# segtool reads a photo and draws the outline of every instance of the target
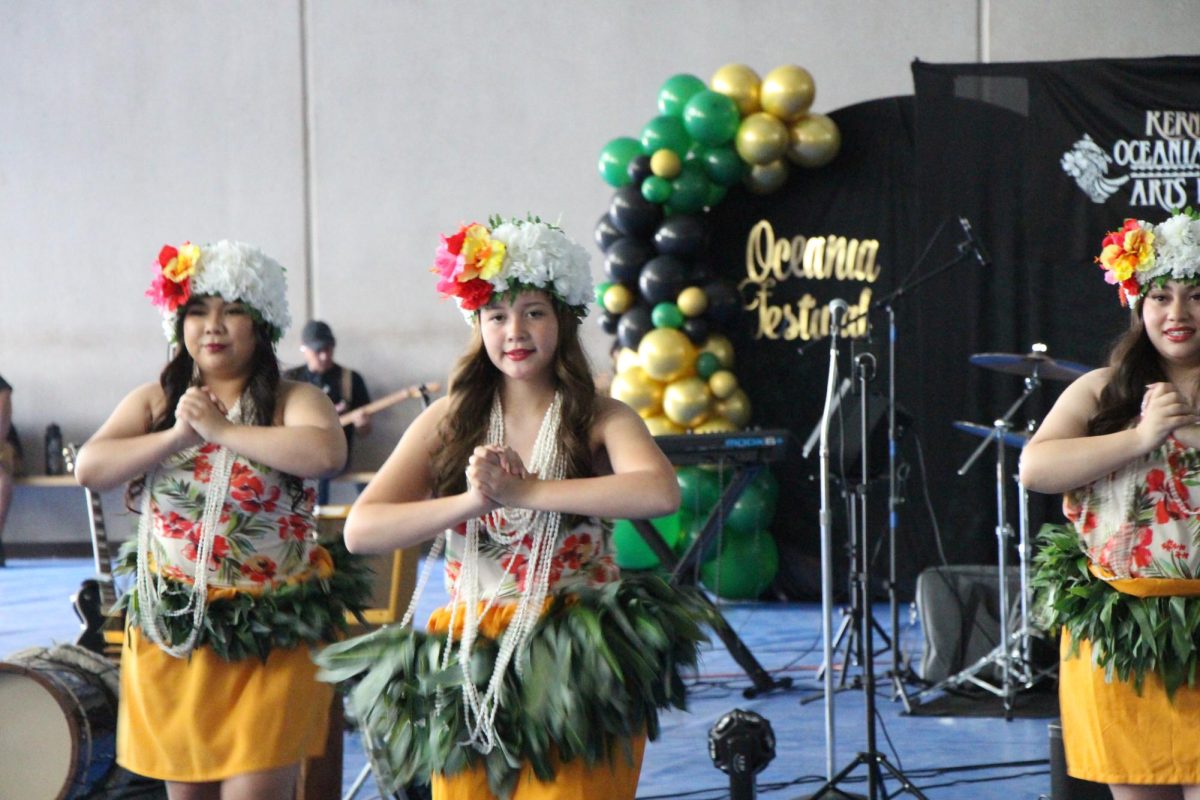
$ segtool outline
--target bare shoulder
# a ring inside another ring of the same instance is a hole
[[[317,387],[305,381],[298,381],[281,377],[278,388],[280,401],[286,403],[293,399],[297,399],[303,402],[314,402],[319,398],[328,398],[325,394]]]
[[[449,412],[451,405],[450,396],[444,396],[437,399],[421,412],[413,421],[405,432],[405,437],[414,438],[425,443],[431,452],[434,445],[439,439],[442,425]]]

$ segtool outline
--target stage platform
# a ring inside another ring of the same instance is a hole
[[[821,659],[820,606],[807,603],[721,603],[723,613],[767,671],[792,677],[797,687],[746,700],[741,693],[751,682],[718,641],[705,652],[699,673],[690,678],[689,712],[674,712],[663,716],[663,736],[648,747],[637,798],[707,800],[729,796],[729,779],[713,766],[708,754],[708,732],[717,720],[735,707],[756,712],[770,721],[777,741],[777,756],[758,777],[759,796],[789,800],[810,795],[824,780],[825,761],[824,708],[821,700],[803,705],[799,701],[819,689],[815,674]],[[881,681],[878,698],[878,749],[931,799],[1033,800],[1050,794],[1047,716],[1021,716],[1011,721],[976,714],[988,711],[971,703],[949,712],[971,715],[944,716],[904,715],[902,703],[892,701],[889,687]],[[79,627],[68,598],[92,571],[91,559],[10,559],[8,567],[0,570],[0,657],[26,647],[73,641]],[[836,694],[836,769],[848,764],[865,745],[865,702],[859,689]],[[918,664],[923,639],[915,616],[906,606],[901,612],[901,644]],[[356,735],[346,734],[344,787],[348,790],[366,763]],[[1053,697],[1021,698],[1021,714],[1053,714]],[[445,599],[440,580],[431,580],[418,619]],[[881,652],[874,663],[881,677],[890,667],[890,656]],[[363,800],[380,796],[371,780],[356,795]],[[888,607],[879,604],[875,617],[887,628]],[[865,784],[841,784],[846,791],[863,794]],[[897,783],[887,781],[888,796],[896,796]]]

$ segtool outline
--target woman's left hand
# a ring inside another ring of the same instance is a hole
[[[206,387],[189,387],[180,399],[176,409],[176,417],[185,420],[205,441],[213,441],[223,429],[231,424],[226,418],[226,410],[218,398]]]
[[[468,462],[467,478],[471,485],[492,500],[502,505],[519,507],[518,500],[525,481],[531,478],[519,455],[512,448],[490,445],[476,447]]]

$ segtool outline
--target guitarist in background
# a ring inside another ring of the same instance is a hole
[[[2,537],[6,519],[12,496],[16,476],[19,472],[21,461],[21,452],[19,439],[12,423],[12,406],[11,402],[12,388],[0,375],[0,567],[4,567],[6,563]]]
[[[306,365],[287,370],[283,375],[287,379],[310,383],[321,389],[332,401],[339,415],[344,415],[369,403],[370,398],[365,382],[359,373],[336,363],[334,359],[336,340],[331,328],[326,322],[311,319],[303,328],[301,349]],[[367,411],[361,411],[353,417],[350,423],[343,426],[349,455],[356,432],[366,436],[371,430],[371,416]],[[329,479],[319,480],[317,504],[324,505],[328,503]],[[348,454],[347,464],[352,463]]]

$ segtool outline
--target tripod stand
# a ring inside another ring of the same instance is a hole
[[[847,797],[837,786],[862,765],[867,769],[867,800],[889,797],[883,785],[885,771],[902,786],[900,790],[920,799],[926,797],[898,768],[891,764],[883,753],[877,750],[876,741],[875,677],[872,658],[863,658],[862,680],[866,710],[867,746],[847,766],[831,777],[808,799]],[[860,390],[861,480],[856,488],[856,501],[861,519],[851,515],[852,535],[857,543],[857,569],[851,580],[852,594],[857,593],[858,602],[864,605],[869,602],[870,567],[868,509],[869,474],[867,436],[867,384],[874,375],[875,357],[867,352],[855,358],[855,376]],[[860,619],[861,641],[866,653],[871,653],[875,626],[870,614],[863,614]]]

